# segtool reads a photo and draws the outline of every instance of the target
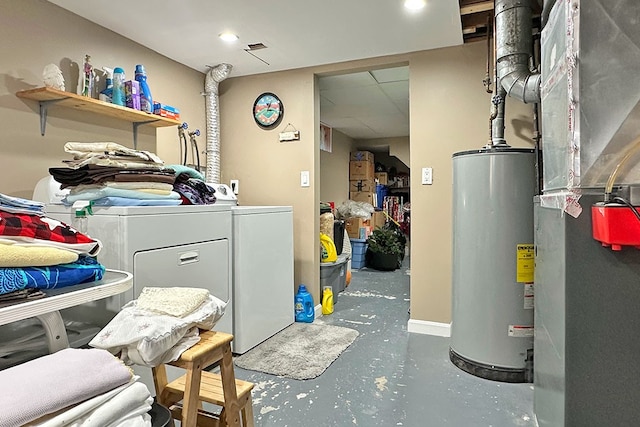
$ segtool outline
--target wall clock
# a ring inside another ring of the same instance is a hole
[[[259,126],[265,129],[271,128],[277,126],[280,122],[284,114],[284,107],[282,102],[274,93],[266,92],[258,96],[253,105],[253,115],[254,119]]]

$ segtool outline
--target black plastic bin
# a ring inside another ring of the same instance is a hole
[[[342,254],[344,237],[345,227],[345,220],[334,220],[334,242],[336,249],[338,255]]]

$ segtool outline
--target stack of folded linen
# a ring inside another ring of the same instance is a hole
[[[39,290],[64,287],[99,280],[103,277],[105,269],[95,258],[102,247],[102,242],[81,233],[61,222],[45,216],[43,205],[33,201],[0,194],[0,306],[21,302],[25,300],[44,296]]]
[[[0,400],[0,427],[33,426],[52,427],[56,426],[143,427],[151,426],[151,418],[148,413],[153,402],[149,389],[118,359],[105,350],[95,349],[65,349],[56,353],[38,358],[17,366],[0,371],[0,383],[3,389],[3,396]]]
[[[134,364],[151,367],[179,359],[182,352],[199,342],[199,329],[211,330],[224,314],[226,303],[212,295],[206,289],[198,288],[174,287],[161,288],[157,287],[144,287],[138,299],[127,303],[118,314],[97,334],[88,345],[109,351],[114,354],[119,354],[121,359],[128,365]]]
[[[174,191],[180,194],[182,200],[182,204],[189,205],[214,204],[217,200],[215,196],[215,189],[205,182],[205,178],[198,170],[182,165],[171,165],[170,167],[176,171],[176,180],[174,184]]]
[[[146,151],[133,150],[112,142],[97,142],[91,143],[69,142],[64,145],[65,151],[73,156],[73,160],[63,160],[68,168],[50,168],[49,172],[62,187],[71,190],[62,202],[70,206],[77,201],[92,201],[95,206],[164,206],[181,204],[181,196],[172,189],[177,175],[173,169],[165,167],[163,161],[153,153]]]

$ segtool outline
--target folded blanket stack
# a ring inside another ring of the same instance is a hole
[[[44,296],[43,293],[30,291],[63,287],[102,279],[105,269],[95,258],[102,246],[101,242],[79,232],[60,221],[47,217],[44,213],[43,206],[33,201],[8,196],[0,194],[0,306],[21,302],[26,299]]]
[[[152,367],[178,359],[181,353],[199,341],[198,329],[210,330],[224,314],[226,303],[211,295],[206,289],[175,287],[162,288],[154,287],[145,287],[137,300],[129,302],[93,339],[88,345],[107,350],[114,354],[120,354],[120,358],[128,365],[134,364]]]
[[[62,188],[69,188],[70,192],[62,202],[70,206],[77,201],[93,201],[94,206],[167,206],[183,204],[211,204],[216,202],[215,190],[205,182],[204,176],[195,169],[181,165],[165,166],[163,161],[154,153],[130,149],[113,142],[95,142],[91,143],[69,142],[64,145],[65,151],[73,156],[73,160],[63,160],[67,167],[57,168],[50,168],[49,172]]]
[[[118,359],[106,351],[98,349],[65,349],[56,353],[38,358],[17,366],[0,371],[0,382],[5,392],[0,400],[0,426],[44,426],[48,427],[61,426],[151,426],[151,419],[148,413],[153,402],[148,388],[133,375],[131,370]]]

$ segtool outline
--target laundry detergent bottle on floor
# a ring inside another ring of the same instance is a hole
[[[326,286],[323,291],[322,302],[322,315],[328,315],[333,313],[334,309],[333,294],[331,286]]]
[[[313,298],[306,288],[305,284],[301,284],[295,297],[295,320],[298,322],[313,323],[315,316],[315,311]]]

